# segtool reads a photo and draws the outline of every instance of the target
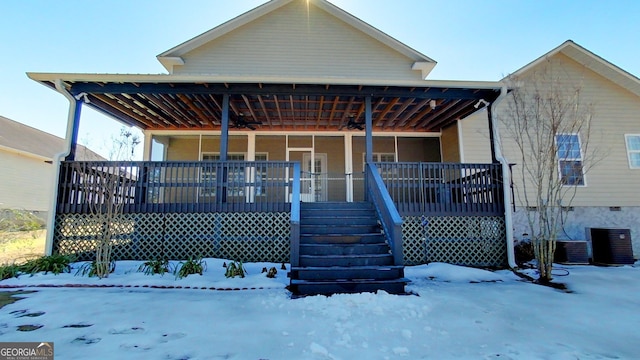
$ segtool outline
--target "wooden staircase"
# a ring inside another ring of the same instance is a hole
[[[395,294],[404,294],[404,287],[408,280],[404,278],[404,266],[395,265],[390,248],[379,225],[376,212],[372,204],[364,202],[354,203],[334,203],[302,203],[300,217],[300,266],[292,268],[289,274],[291,291],[295,294],[302,295],[345,293],[374,292],[380,290]]]

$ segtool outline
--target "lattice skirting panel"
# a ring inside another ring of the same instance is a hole
[[[222,258],[247,262],[288,262],[290,251],[290,213],[247,212],[249,213],[178,213],[156,214],[124,214],[119,216],[117,220],[110,223],[109,229],[113,234],[113,256],[115,260],[146,260],[163,258],[177,260],[199,257]],[[79,260],[92,260],[95,256],[96,243],[102,236],[104,222],[98,217],[88,214],[59,214],[56,218],[54,237],[54,250],[62,254],[75,254]]]
[[[504,267],[507,263],[505,222],[503,217],[469,216],[405,216],[403,220],[403,237],[404,257],[406,265],[414,265],[432,262],[442,262],[461,265],[481,267]]]

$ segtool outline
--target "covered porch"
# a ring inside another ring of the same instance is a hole
[[[491,124],[491,104],[500,94],[501,88],[494,83],[462,83],[423,82],[404,86],[376,85],[235,83],[200,80],[195,82],[173,76],[140,76],[127,80],[114,75],[81,75],[60,80],[48,74],[30,75],[68,96],[71,102],[69,127],[70,151],[60,166],[52,244],[55,251],[90,254],[95,228],[102,225],[91,223],[90,207],[105,200],[100,178],[115,174],[125,180],[114,196],[123,204],[116,258],[136,258],[208,256],[258,261],[299,262],[300,202],[368,202],[373,204],[396,265],[443,261],[496,267],[506,263],[503,164],[462,164],[457,149],[455,126],[464,117],[487,105]],[[88,106],[145,131],[145,162],[77,162],[74,155],[82,106]]]

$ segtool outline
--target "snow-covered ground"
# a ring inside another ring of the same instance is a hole
[[[640,265],[615,267],[562,266],[569,274],[555,279],[566,284],[571,292],[566,292],[525,282],[509,271],[490,272],[438,263],[406,268],[406,275],[414,282],[406,288],[417,295],[397,296],[384,293],[320,296],[292,299],[284,286],[289,282],[279,264],[245,264],[249,274],[246,278],[225,279],[221,260],[208,259],[206,274],[176,280],[173,275],[149,276],[136,272],[140,262],[118,262],[116,270],[108,279],[86,278],[71,274],[27,276],[1,281],[0,285],[78,284],[119,285],[106,288],[27,288],[36,292],[25,294],[23,299],[0,309],[0,341],[54,341],[55,359],[350,359],[640,359]],[[278,268],[278,278],[268,279],[259,270],[273,266]],[[43,325],[39,329],[27,332],[16,331],[19,325]],[[262,288],[255,290],[219,291],[208,288]],[[157,286],[178,286],[182,289],[158,289]]]

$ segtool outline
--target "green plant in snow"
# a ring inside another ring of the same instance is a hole
[[[173,272],[172,267],[168,260],[164,259],[155,259],[153,260],[149,260],[145,262],[138,268],[137,272],[142,272],[146,275],[150,275],[159,274],[163,275],[165,273]]]
[[[206,269],[206,264],[202,258],[189,258],[188,260],[179,263],[174,270],[174,275],[178,278],[183,278],[189,275],[194,274],[198,274],[202,275],[204,270]]]
[[[232,261],[231,263],[227,265],[225,275],[225,277],[230,278],[232,278],[238,276],[242,278],[244,278],[247,272],[243,265],[241,261],[240,262]]]
[[[22,272],[31,274],[32,275],[39,272],[46,272],[45,273],[51,272],[57,275],[64,272],[70,272],[71,268],[70,264],[72,260],[71,256],[56,254],[45,256],[28,261],[24,264],[19,266],[19,268]]]
[[[102,278],[107,276],[103,276],[103,269],[99,269],[98,263],[95,260],[90,262],[86,262],[78,268],[75,274],[76,275],[92,277],[97,276]],[[116,264],[114,260],[111,260],[108,269],[108,273],[113,273],[115,270]]]
[[[0,280],[3,280],[11,278],[16,277],[16,278],[22,273],[19,265],[12,264],[10,265],[6,265],[0,266]]]

